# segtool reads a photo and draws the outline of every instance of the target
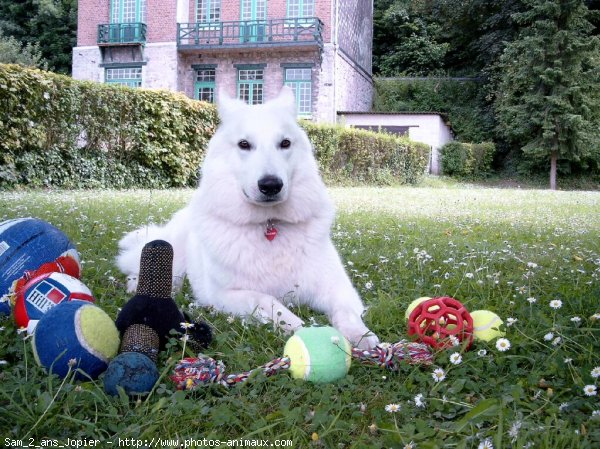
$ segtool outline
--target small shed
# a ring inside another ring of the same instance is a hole
[[[399,112],[395,113],[379,112],[355,112],[339,111],[337,122],[345,126],[376,131],[384,131],[400,135],[407,135],[411,140],[427,144],[431,149],[428,170],[431,174],[439,175],[441,171],[439,149],[447,143],[453,140],[453,133],[445,115],[438,112]]]

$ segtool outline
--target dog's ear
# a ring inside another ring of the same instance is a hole
[[[242,107],[245,106],[245,103],[238,99],[232,98],[225,90],[221,88],[218,93],[217,102],[217,107],[219,115],[222,121],[226,121],[228,116],[232,115]]]
[[[278,96],[269,102],[269,105],[278,109],[296,118],[296,103],[294,91],[288,86],[283,86]]]

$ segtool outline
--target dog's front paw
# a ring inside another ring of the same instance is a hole
[[[371,349],[375,347],[379,342],[379,338],[367,328],[366,327],[359,329],[339,329],[350,342],[352,346],[361,349]]]

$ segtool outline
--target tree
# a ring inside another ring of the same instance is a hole
[[[499,122],[498,132],[520,147],[524,156],[535,162],[550,163],[550,189],[556,189],[557,166],[560,160],[570,164],[576,164],[590,157],[597,150],[600,140],[598,105],[600,100],[600,78],[599,74],[600,58],[598,37],[592,35],[593,27],[588,20],[588,10],[583,0],[526,0],[527,11],[513,15],[521,30],[516,40],[508,44],[500,60],[499,65],[502,75],[496,94],[496,110]]]
[[[0,0],[0,30],[7,36],[11,36],[24,45],[33,45],[38,44],[42,55],[47,61],[50,69],[61,73],[71,73],[72,49],[76,42],[77,0],[25,0],[18,2],[7,0]]]
[[[47,69],[48,65],[47,61],[43,58],[38,44],[22,44],[13,37],[6,37],[0,31],[0,63],[13,64],[17,64],[45,69]]]

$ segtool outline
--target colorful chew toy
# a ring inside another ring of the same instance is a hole
[[[36,361],[50,373],[56,374],[64,378],[69,372],[77,369],[86,375],[77,372],[76,378],[80,379],[95,378],[105,370],[109,360],[117,354],[119,343],[119,334],[111,318],[98,307],[88,301],[74,300],[61,303],[51,309],[41,317],[35,330],[32,341],[33,350]]]
[[[433,359],[431,349],[425,344],[403,341],[393,344],[383,343],[370,350],[352,348],[347,340],[336,330],[330,327],[313,327],[301,329],[289,339],[284,350],[284,357],[277,358],[255,369],[237,374],[226,374],[224,364],[209,357],[187,358],[179,361],[170,377],[179,390],[192,390],[207,384],[215,383],[228,387],[244,382],[255,373],[263,372],[267,377],[288,369],[294,378],[307,380],[313,382],[331,382],[345,376],[349,369],[351,357],[364,363],[378,365],[392,371],[398,370],[400,364],[431,364]]]
[[[54,261],[61,256],[69,255],[78,261],[79,257],[75,247],[63,232],[46,222],[35,218],[21,218],[0,222],[0,315],[10,314],[9,291],[14,281],[22,277],[27,270],[36,270],[45,263]]]
[[[172,330],[182,332],[181,323],[187,320],[171,297],[173,256],[173,248],[168,242],[157,240],[145,245],[141,254],[139,279],[136,294],[125,305],[117,317],[116,324],[122,336],[121,352],[110,364],[104,378],[105,391],[112,395],[118,394],[118,387],[122,387],[128,395],[148,393],[159,378],[159,374],[156,363],[159,350],[164,349]],[[190,344],[200,348],[206,347],[212,339],[210,328],[204,323],[198,322],[190,330]]]
[[[456,337],[460,343],[465,341],[467,349],[471,345],[473,338],[473,319],[465,307],[456,299],[449,297],[437,297],[419,303],[410,314],[408,324],[408,335],[416,335],[418,340],[431,346],[438,349],[452,346],[453,344],[450,337]]]

